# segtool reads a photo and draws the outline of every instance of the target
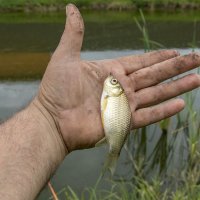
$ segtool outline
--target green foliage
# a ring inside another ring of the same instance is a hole
[[[113,8],[113,7],[121,9],[122,8],[129,8],[130,6],[133,8],[143,8],[151,10],[157,9],[173,9],[180,8],[180,9],[189,7],[188,6],[189,4],[190,8],[193,8],[199,7],[200,0],[8,0],[0,0],[0,8],[7,9],[13,9],[27,7],[31,8],[29,7],[51,6],[56,6],[65,5],[68,3],[73,3],[77,5],[79,7],[84,7],[89,8],[93,7],[100,8]]]
[[[71,189],[72,188],[68,186],[68,190],[65,192],[67,199],[68,200],[79,200],[79,198],[75,192]]]
[[[141,40],[143,41],[144,47],[145,52],[147,52],[151,50],[160,47],[158,48],[163,48],[165,47],[161,44],[155,41],[151,40],[150,41],[149,35],[146,24],[146,21],[143,13],[142,10],[140,10],[141,22],[136,18],[135,19],[136,25],[137,23],[138,28],[141,32],[142,33],[142,37]]]

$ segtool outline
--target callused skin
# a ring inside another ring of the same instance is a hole
[[[184,56],[180,56],[178,52],[173,50],[167,50],[157,51],[141,55],[130,56],[107,60],[93,61],[81,60],[80,55],[84,32],[84,23],[79,11],[74,5],[71,4],[66,7],[67,15],[65,29],[60,42],[49,63],[43,78],[37,95],[28,107],[0,126],[0,196],[5,200],[21,200],[34,199],[38,193],[68,153],[74,150],[93,147],[104,135],[100,114],[100,100],[105,78],[111,73],[120,83],[124,89],[127,95],[131,109],[133,118],[133,129],[145,126],[176,114],[184,108],[184,101],[180,99],[175,99],[166,101],[176,96],[200,86],[200,76],[196,74],[188,75],[183,78],[163,84],[162,82],[174,76],[198,67],[200,64],[200,55],[194,53]]]

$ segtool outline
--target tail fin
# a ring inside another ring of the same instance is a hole
[[[113,175],[115,171],[117,162],[119,155],[117,155],[109,154],[105,162],[103,170],[103,174],[105,174],[106,170],[108,169],[110,172],[112,176],[113,176]]]

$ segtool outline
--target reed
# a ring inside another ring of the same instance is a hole
[[[190,200],[188,199],[198,200],[200,195],[200,178],[199,174],[200,166],[200,109],[194,105],[198,94],[198,90],[183,95],[187,105],[187,108],[182,112],[174,117],[164,120],[156,124],[133,131],[130,135],[125,146],[126,160],[126,168],[129,168],[128,175],[129,178],[116,175],[111,183],[110,189],[104,190],[99,187],[89,188],[83,191],[80,197],[70,188],[65,190],[66,199],[75,200],[83,200],[87,199],[94,200],[104,200],[108,199],[115,200],[123,199],[154,200]],[[151,40],[147,28],[147,23],[143,14],[140,10],[141,20],[135,19],[137,25],[142,34],[142,43],[143,41],[145,51],[162,47],[161,45]],[[192,40],[192,43],[189,44],[193,52],[198,45],[196,41],[196,22],[194,22],[194,32]],[[149,153],[148,150],[149,148],[148,143],[154,140],[155,142]]]

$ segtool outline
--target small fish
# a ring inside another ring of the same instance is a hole
[[[109,153],[106,161],[104,165],[104,171],[108,168],[113,176],[115,169],[117,161],[128,134],[130,133],[131,119],[131,110],[129,106],[128,100],[124,91],[119,82],[114,77],[110,75],[111,76],[108,76],[104,83],[103,94],[102,92],[101,103],[101,115],[105,136],[103,139],[98,142],[97,142],[96,146],[99,146],[105,143],[109,144]]]

